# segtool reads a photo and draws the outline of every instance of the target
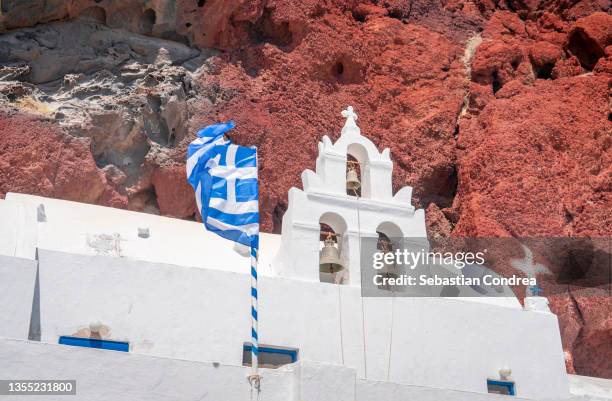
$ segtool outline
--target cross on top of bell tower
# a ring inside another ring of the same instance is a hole
[[[354,111],[353,106],[349,106],[341,112],[341,115],[347,119],[343,128],[342,127],[341,135],[344,135],[346,133],[351,134],[355,134],[360,135],[360,128],[357,126],[356,121],[358,119],[358,115]]]
[[[354,111],[354,110],[352,106],[348,106],[347,109],[343,110],[341,113],[343,117],[347,118],[347,124],[349,124],[349,123],[348,119],[352,119],[352,121],[353,125],[358,118],[358,116]]]

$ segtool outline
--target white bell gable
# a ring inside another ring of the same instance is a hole
[[[319,155],[316,161],[316,171],[306,170],[302,173],[303,190],[290,188],[288,209],[283,217],[282,232],[282,245],[275,267],[278,275],[319,282],[320,223],[327,224],[337,234],[340,257],[345,267],[344,275],[337,282],[356,286],[360,286],[360,261],[359,242],[360,236],[376,237],[379,231],[390,237],[416,237],[426,239],[425,218],[423,209],[416,210],[411,202],[412,187],[408,186],[402,188],[394,195],[392,191],[392,177],[393,165],[388,147],[380,152],[371,140],[361,135],[361,131],[356,122],[358,117],[350,105],[342,114],[346,119],[340,138],[334,144],[327,135],[318,144]],[[349,154],[358,161],[361,173],[361,197],[347,194],[346,185],[347,163]]]

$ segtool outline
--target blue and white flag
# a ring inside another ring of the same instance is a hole
[[[197,138],[188,146],[186,166],[188,181],[195,190],[196,202],[206,228],[227,239],[258,249],[259,235],[259,221],[257,159],[256,148],[240,146],[231,143],[223,134],[235,127],[232,121],[208,126],[198,131]]]

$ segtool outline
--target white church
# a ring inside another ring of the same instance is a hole
[[[612,400],[611,381],[567,375],[557,318],[541,299],[528,299],[524,308],[517,298],[362,297],[360,266],[360,237],[369,236],[427,238],[424,211],[412,207],[410,186],[392,194],[392,162],[388,148],[381,152],[360,131],[352,107],[342,112],[347,121],[337,142],[322,137],[315,171],[305,170],[302,175],[303,188],[289,190],[289,207],[284,216],[281,235],[260,235],[259,296],[260,387],[252,388],[250,381],[250,259],[235,244],[205,230],[201,223],[11,192],[0,203],[0,380],[76,380],[76,395],[29,396],[40,400],[169,401],[359,401]],[[23,399],[16,395],[0,395],[0,399]]]

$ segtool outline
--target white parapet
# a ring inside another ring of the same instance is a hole
[[[551,313],[549,306],[549,302],[547,298],[538,296],[534,296],[530,297],[526,297],[524,300],[524,309],[527,311],[533,311],[547,313]]]
[[[37,262],[33,260],[0,255],[0,337],[20,339],[27,339],[29,335],[32,311],[36,312],[37,303],[38,299],[35,298],[35,293],[37,266]]]
[[[0,199],[0,255],[20,258],[32,260],[36,259],[37,233],[37,204],[25,205],[19,202],[12,202]]]
[[[261,386],[259,391],[252,390],[247,379],[250,368],[206,362],[198,362],[131,354],[119,352],[13,340],[0,339],[0,378],[42,378],[52,380],[76,380],[76,395],[53,396],[53,401],[165,401],[169,400],[184,401],[208,400],[213,401],[396,401],[410,400],[417,401],[507,401],[509,396],[458,391],[361,379],[356,378],[354,370],[342,366],[303,361],[277,369],[261,369]],[[48,400],[49,396],[30,396],[28,400]],[[6,400],[20,400],[20,396],[5,396]],[[517,401],[527,400],[521,397],[511,397]],[[580,400],[591,400],[585,397]]]
[[[260,394],[253,393],[247,378],[250,369],[240,366],[224,366],[210,362],[196,362],[176,359],[162,358],[111,351],[24,341],[0,339],[0,378],[5,379],[23,379],[76,380],[76,395],[54,396],[26,396],[28,400],[81,401],[193,401],[200,400],[223,401],[248,401],[256,399],[262,401],[299,401],[292,396],[294,378],[292,372],[277,370],[263,370],[264,377]],[[22,396],[2,396],[3,400],[22,400]]]
[[[152,262],[248,273],[250,268],[249,258],[234,247],[233,243],[204,229],[201,223],[106,207],[18,193],[7,193],[5,201],[0,201],[0,214],[2,218],[2,207],[6,205],[10,226],[15,228],[10,237],[2,235],[0,254],[14,254],[15,244],[20,242],[22,249],[27,249],[27,255],[33,259],[37,248],[74,254],[107,256]],[[271,262],[280,245],[280,235],[262,233],[260,243],[261,259],[259,264],[260,274],[265,275],[272,271]],[[44,221],[37,221],[36,214],[41,204],[44,211]],[[28,218],[21,218],[20,223],[14,222],[17,211]],[[18,236],[13,233],[17,229],[24,234]],[[148,232],[148,236],[142,236],[143,231]],[[6,230],[3,224],[0,231]]]
[[[0,200],[0,337],[27,339],[29,334],[31,313],[36,303],[34,296],[36,281],[37,263],[36,258],[37,238],[36,207],[28,207],[18,203]]]

